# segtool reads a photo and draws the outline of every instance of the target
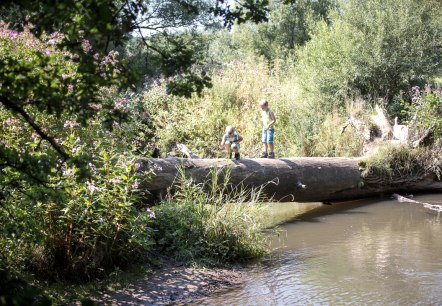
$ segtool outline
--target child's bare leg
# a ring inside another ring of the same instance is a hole
[[[226,157],[227,159],[231,159],[232,150],[231,145],[232,144],[225,144]]]
[[[231,145],[230,144],[226,144],[224,145],[226,153],[231,153]]]
[[[263,152],[267,153],[268,151],[268,147],[267,143],[263,143]]]
[[[233,153],[234,151],[234,156],[235,160],[239,160],[240,159],[239,148],[237,145],[233,145],[232,148]]]
[[[268,158],[272,158],[271,159],[275,158],[274,150],[274,146],[273,143],[269,143],[269,147],[270,151],[268,155]]]
[[[261,158],[267,158],[268,155],[267,151],[268,153],[268,147],[266,142],[263,142],[263,151],[261,155]]]

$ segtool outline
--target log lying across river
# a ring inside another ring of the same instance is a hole
[[[300,157],[298,158],[261,159],[242,159],[238,160],[216,159],[185,159],[179,158],[149,159],[139,160],[142,164],[142,170],[151,169],[153,173],[152,178],[146,183],[145,188],[152,192],[163,191],[171,187],[178,182],[180,168],[184,171],[186,177],[197,183],[204,183],[211,179],[211,172],[216,171],[220,175],[230,170],[230,183],[235,186],[241,184],[247,188],[264,186],[265,194],[277,201],[295,201],[302,202],[335,201],[354,199],[386,193],[401,192],[432,191],[442,191],[442,182],[436,180],[434,175],[416,178],[402,178],[386,181],[372,176],[362,177],[358,159],[345,158]]]

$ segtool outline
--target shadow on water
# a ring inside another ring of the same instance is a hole
[[[298,215],[291,219],[287,220],[284,224],[291,224],[299,222],[305,222],[314,223],[321,222],[320,218],[329,215],[346,214],[344,215],[368,214],[368,212],[362,211],[355,211],[355,209],[374,204],[379,198],[369,198],[367,199],[355,200],[351,201],[341,202],[336,202],[331,205],[322,205],[312,209],[304,213]]]
[[[317,203],[308,204],[304,203],[275,203],[275,210],[299,209],[295,206],[300,205],[299,214],[294,215],[280,226],[279,236],[272,240],[270,246],[274,252],[253,266],[248,266],[243,278],[243,283],[237,288],[199,300],[199,305],[373,305],[442,305],[442,264],[441,260],[442,248],[442,224],[436,216],[417,203],[402,203],[384,196],[354,201],[334,203],[330,206]],[[442,194],[416,196],[415,200],[422,202],[442,202]]]

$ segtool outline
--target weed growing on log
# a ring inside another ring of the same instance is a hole
[[[366,159],[360,161],[359,165],[363,168],[362,177],[364,180],[364,184],[368,185],[401,184],[420,180],[429,175],[434,175],[436,179],[440,179],[441,167],[439,160],[440,152],[440,145],[435,144],[431,149],[419,148],[410,148],[406,146],[391,145],[380,149],[377,154],[373,155]]]
[[[265,213],[261,200],[261,189],[254,189],[247,191],[240,186],[232,186],[229,182],[229,172],[219,176],[214,170],[205,184],[194,184],[188,179],[182,176],[177,192],[155,208],[156,220],[155,224],[157,241],[158,245],[166,252],[170,252],[177,259],[188,263],[217,264],[224,262],[240,261],[259,257],[267,253],[267,244],[266,235],[262,232],[263,226],[262,219]]]

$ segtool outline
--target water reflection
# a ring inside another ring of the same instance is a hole
[[[391,200],[374,201],[369,199],[355,202],[311,207],[308,211],[292,219],[282,227],[287,233],[285,239],[274,239],[273,247],[283,247],[268,264],[264,263],[252,269],[242,287],[220,294],[216,294],[199,302],[208,305],[315,305],[319,304],[382,305],[442,305],[442,224],[436,213],[428,211],[417,204],[401,203]],[[422,201],[442,202],[442,195],[419,196]]]

